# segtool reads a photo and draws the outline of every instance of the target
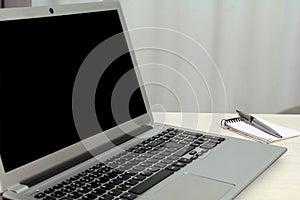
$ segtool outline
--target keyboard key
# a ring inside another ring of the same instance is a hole
[[[171,165],[165,168],[172,171],[176,171],[180,170],[180,167],[174,166],[175,165]]]
[[[202,152],[198,152],[197,155],[198,156],[202,156],[204,154]]]
[[[145,180],[145,181],[136,186],[130,190],[128,191],[139,195],[141,194],[150,188],[166,178],[172,174],[173,174],[173,171],[167,170],[163,170],[161,171]]]
[[[53,192],[51,195],[52,196],[58,198],[60,198],[66,195],[66,193],[58,190],[58,191]]]
[[[137,184],[139,182],[137,180],[131,179],[129,181],[128,179],[125,183],[125,184],[130,185],[132,186]]]
[[[66,180],[61,183],[64,185],[68,185],[72,182],[70,180]]]
[[[171,152],[165,151],[162,152],[158,155],[167,156],[171,155]]]
[[[110,184],[107,184],[103,185],[99,188],[105,190],[109,190],[115,187],[115,186]]]
[[[44,193],[49,194],[55,191],[54,189],[50,188],[48,190],[47,188],[44,192]]]
[[[198,143],[192,143],[191,146],[196,147],[200,146],[200,144]]]
[[[108,194],[115,196],[117,196],[121,194],[122,192],[123,191],[116,189],[114,189],[108,192]]]
[[[110,178],[114,178],[119,175],[113,172],[110,172],[106,175]]]
[[[197,140],[193,142],[196,144],[203,144],[204,142],[205,141],[201,141]]]
[[[112,171],[112,172],[118,174],[122,174],[123,172],[124,171],[120,171],[116,169],[115,169],[113,170]]]
[[[57,200],[55,198],[50,196],[47,196],[42,199],[44,200]]]
[[[220,138],[216,136],[205,135],[204,138],[210,139],[213,140],[218,140]]]
[[[137,166],[133,168],[133,171],[138,172],[140,172],[146,169],[146,167],[139,165],[141,166]]]
[[[187,138],[183,140],[187,142],[189,143],[195,141],[193,139]]]
[[[76,175],[76,176],[71,177],[69,180],[72,181],[78,181],[76,180],[80,179],[80,177]]]
[[[139,174],[146,176],[150,176],[154,173],[151,171],[147,170],[142,172]]]
[[[136,153],[140,153],[141,154],[147,152],[145,150],[137,149],[139,150],[135,150],[132,152]]]
[[[157,140],[156,140],[148,144],[149,146],[154,147],[155,147],[165,142],[164,141],[164,140],[159,139]]]
[[[174,161],[171,159],[165,158],[167,159],[162,160],[161,163],[169,164],[173,162]],[[179,158],[177,156],[176,159],[173,159],[176,160]]]
[[[83,193],[87,193],[91,191],[93,189],[91,187],[85,186],[81,188],[78,188],[77,190],[78,192]]]
[[[188,142],[187,142],[183,140],[184,141],[180,141],[179,144],[181,144],[186,145],[190,143]]]
[[[144,154],[143,155],[142,153],[141,158],[145,158],[145,160],[148,158],[152,157],[153,155],[154,154],[146,153]]]
[[[161,152],[157,150],[152,150],[147,153],[151,154],[156,155]]]
[[[164,136],[168,138],[170,139],[174,137],[174,135],[172,134],[168,134]]]
[[[181,168],[176,166],[171,165],[169,166],[165,169],[172,171],[177,171]]]
[[[149,163],[156,163],[160,160],[153,158],[151,158],[146,161]]]
[[[190,150],[189,155],[194,155],[198,152],[195,150],[191,151]]]
[[[188,146],[186,147],[185,147],[174,154],[178,156],[183,156],[188,153],[192,150],[193,150],[196,148],[192,146]]]
[[[153,166],[161,169],[164,168],[169,164],[163,163],[158,163]]]
[[[72,183],[71,186],[79,188],[80,187],[84,186],[85,184],[85,183],[80,181],[76,181]]]
[[[199,137],[194,136],[190,136],[187,138],[193,141]]]
[[[122,183],[123,181],[118,179],[114,179],[110,181],[109,184],[116,185],[118,185]]]
[[[71,200],[73,199],[68,197],[64,197],[59,200]]]
[[[106,191],[99,188],[94,190],[90,193],[96,195],[98,196],[103,194],[107,192]]]
[[[132,170],[125,172],[124,174],[131,176],[133,176],[137,174],[137,172]]]
[[[198,141],[204,142],[208,140],[207,138],[199,138]]]
[[[145,163],[141,163],[140,166],[145,167],[149,167],[154,163],[148,162],[143,162]]]
[[[181,133],[185,131],[179,129],[175,129],[173,132],[177,133]]]
[[[217,144],[212,142],[207,142],[205,143],[200,146],[201,148],[210,149],[214,148]]]
[[[34,197],[38,199],[42,198],[46,195],[43,193],[39,193],[34,196]]]
[[[185,130],[184,134],[192,136],[200,137],[204,135],[203,134],[194,132],[186,131]]]
[[[120,197],[124,199],[131,200],[135,199],[137,196],[137,195],[130,193],[125,193],[120,196]]]
[[[218,140],[209,140],[209,142],[216,143],[216,144],[220,144],[222,142]]]
[[[91,176],[87,176],[82,178],[79,180],[86,183],[88,183],[94,180],[95,179]]]
[[[97,181],[94,181],[90,183],[86,186],[93,188],[96,188],[100,186],[101,184],[101,183]]]
[[[152,141],[156,139],[153,137],[150,138],[148,138],[148,141]],[[160,135],[159,133],[158,135]]]
[[[163,136],[165,137],[161,137],[160,140],[162,140],[166,141],[170,139],[169,137]]]
[[[182,162],[176,162],[172,164],[174,166],[182,168],[182,167],[186,166],[186,164]]]
[[[132,178],[135,180],[140,181],[141,181],[145,179],[147,177],[143,175],[138,175]]]
[[[60,189],[64,186],[62,184],[58,184],[54,186],[53,185],[53,189]]]
[[[118,186],[117,189],[124,191],[125,191],[131,188],[131,186],[124,184],[122,184]]]
[[[160,168],[154,166],[148,169],[152,171],[152,172],[156,172],[160,170]]]
[[[167,158],[168,159],[172,160],[176,160],[181,157],[177,155],[172,155]]]
[[[104,177],[100,177],[98,180],[98,182],[103,183],[105,183],[109,181],[109,179]]]
[[[110,200],[114,199],[114,196],[106,194],[107,195],[105,195],[101,197],[99,197],[99,200]]]
[[[84,195],[81,199],[82,200],[93,200],[97,198],[97,196],[92,194],[88,194]]]
[[[81,197],[83,194],[79,192],[74,192],[70,194],[67,196],[74,199]]]
[[[170,132],[169,135],[173,135],[174,136],[178,134],[174,132]]]
[[[117,177],[122,180],[126,180],[130,178],[131,176],[130,175],[122,174]]]
[[[159,160],[165,158],[165,156],[161,155],[155,155],[152,157]]]
[[[177,161],[185,163],[191,163],[193,161],[191,159],[187,158],[181,158]]]
[[[65,187],[61,190],[67,193],[69,193],[75,190],[76,188],[71,186],[67,186]]]

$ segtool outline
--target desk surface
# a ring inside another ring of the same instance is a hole
[[[287,147],[288,151],[276,162],[243,191],[236,199],[239,200],[254,200],[258,199],[271,200],[300,199],[300,137],[290,139],[274,143],[276,145]],[[220,120],[225,117],[226,118],[237,116],[232,114],[202,114],[186,113],[182,114],[178,113],[154,113],[154,120],[157,122],[194,129],[211,132],[234,137],[245,138],[227,130],[222,129],[220,126]],[[284,126],[300,131],[300,115],[267,115],[257,115],[264,119],[276,124]]]
[[[288,148],[288,151],[276,162],[243,191],[236,199],[239,200],[257,200],[255,199],[274,200],[300,199],[300,137],[295,138],[275,143],[275,145],[283,146]],[[183,113],[185,114],[177,113],[154,113],[154,118],[156,122],[164,123],[177,126],[211,132],[234,137],[245,138],[229,131],[225,130],[220,127],[220,120],[225,117],[227,118],[235,116],[231,114],[205,114]],[[300,131],[300,115],[258,115],[262,118],[274,123],[298,130]]]

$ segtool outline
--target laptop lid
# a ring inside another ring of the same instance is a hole
[[[24,8],[5,10],[0,10],[0,28],[2,41],[0,47],[1,62],[0,73],[1,108],[0,117],[0,176],[2,191],[17,184],[21,181],[69,161],[78,156],[99,147],[104,147],[103,151],[114,146],[115,139],[121,138],[144,125],[152,122],[152,118],[144,89],[140,86],[141,78],[136,68],[137,64],[129,40],[128,34],[122,32],[127,29],[119,2],[106,2],[48,7]]]

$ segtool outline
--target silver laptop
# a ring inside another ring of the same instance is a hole
[[[0,10],[0,30],[1,34],[0,49],[1,61],[0,72],[1,108],[0,135],[0,169],[1,193],[5,198],[25,200],[34,199],[52,200],[89,199],[138,199],[161,200],[232,199],[236,196],[285,152],[285,148],[269,145],[166,125],[153,123],[146,96],[138,70],[134,54],[131,50],[128,34],[123,33],[126,28],[120,4],[116,2],[94,3],[46,7]]]

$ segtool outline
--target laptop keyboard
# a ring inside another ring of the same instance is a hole
[[[201,133],[179,130],[181,129],[169,128],[154,136],[153,136],[103,162],[101,162],[86,170],[58,184],[39,193],[34,196],[36,199],[49,200],[70,200],[74,199],[83,200],[130,200],[134,199],[158,183],[195,160],[225,140],[225,138],[206,135]]]

